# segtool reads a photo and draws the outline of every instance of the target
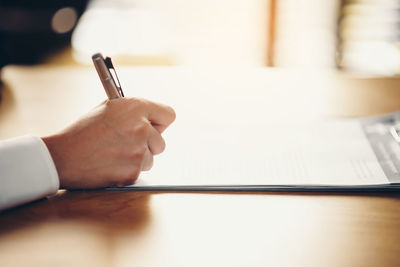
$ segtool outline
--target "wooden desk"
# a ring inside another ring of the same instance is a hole
[[[336,266],[400,266],[400,194],[277,194],[267,193],[239,194],[233,193],[121,192],[99,191],[61,191],[55,196],[0,213],[0,266]],[[232,70],[226,73],[172,68],[122,68],[119,73],[127,95],[142,96],[175,105],[179,121],[203,119],[212,114],[191,109],[195,100],[215,107],[226,95],[226,87],[231,93],[226,105],[235,104],[243,93],[240,88],[265,90],[263,99],[256,97],[251,99],[254,103],[247,112],[259,112],[258,104],[264,104],[265,118],[272,120],[289,118],[314,119],[320,116],[374,114],[393,111],[400,107],[399,88],[397,79],[381,81],[360,81],[367,86],[340,87],[333,93],[326,88],[338,85],[360,83],[330,74],[317,75],[312,73],[295,74],[290,71],[262,70]],[[0,107],[0,137],[4,138],[29,132],[44,135],[56,131],[103,100],[105,96],[92,69],[80,67],[42,67],[33,68],[9,67],[4,70],[3,100]],[[244,120],[248,114],[234,113],[235,119]],[[373,84],[383,87],[381,92]],[[221,110],[220,116],[229,115]],[[380,99],[375,103],[371,99]]]

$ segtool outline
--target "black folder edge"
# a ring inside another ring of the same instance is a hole
[[[352,192],[356,193],[361,192],[400,192],[400,184],[381,184],[377,185],[345,185],[341,186],[323,185],[203,185],[199,186],[193,185],[178,185],[174,186],[170,185],[137,186],[117,187],[109,187],[105,190],[124,191],[214,191],[237,192],[347,192],[351,193]]]

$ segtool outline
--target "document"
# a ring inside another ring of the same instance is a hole
[[[165,134],[167,145],[166,151],[155,158],[154,166],[149,172],[143,172],[135,184],[124,189],[146,190],[150,189],[165,190],[220,190],[285,190],[317,190],[392,189],[396,189],[400,180],[400,147],[394,136],[393,128],[400,120],[400,112],[383,116],[358,120],[338,120],[304,123],[296,123],[286,122],[270,124],[256,123],[242,124],[226,123],[189,123],[173,125]]]

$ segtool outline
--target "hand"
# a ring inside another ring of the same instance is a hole
[[[49,150],[56,166],[60,181],[60,187],[67,189],[90,188],[97,188],[111,186],[121,186],[133,184],[142,170],[149,170],[153,163],[153,156],[162,152],[166,146],[161,134],[175,119],[175,113],[173,109],[167,106],[140,99],[130,98],[119,98],[101,104],[91,112],[66,129],[59,133],[51,136],[42,138]]]

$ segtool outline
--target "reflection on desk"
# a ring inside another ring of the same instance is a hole
[[[400,208],[398,195],[275,194],[269,193],[246,194],[214,193],[183,193],[78,191],[74,192],[62,192],[48,200],[43,200],[4,212],[0,218],[0,261],[3,266],[26,266],[27,261],[32,266],[46,266],[53,264],[60,266],[285,266],[397,266],[399,262],[400,244]]]

